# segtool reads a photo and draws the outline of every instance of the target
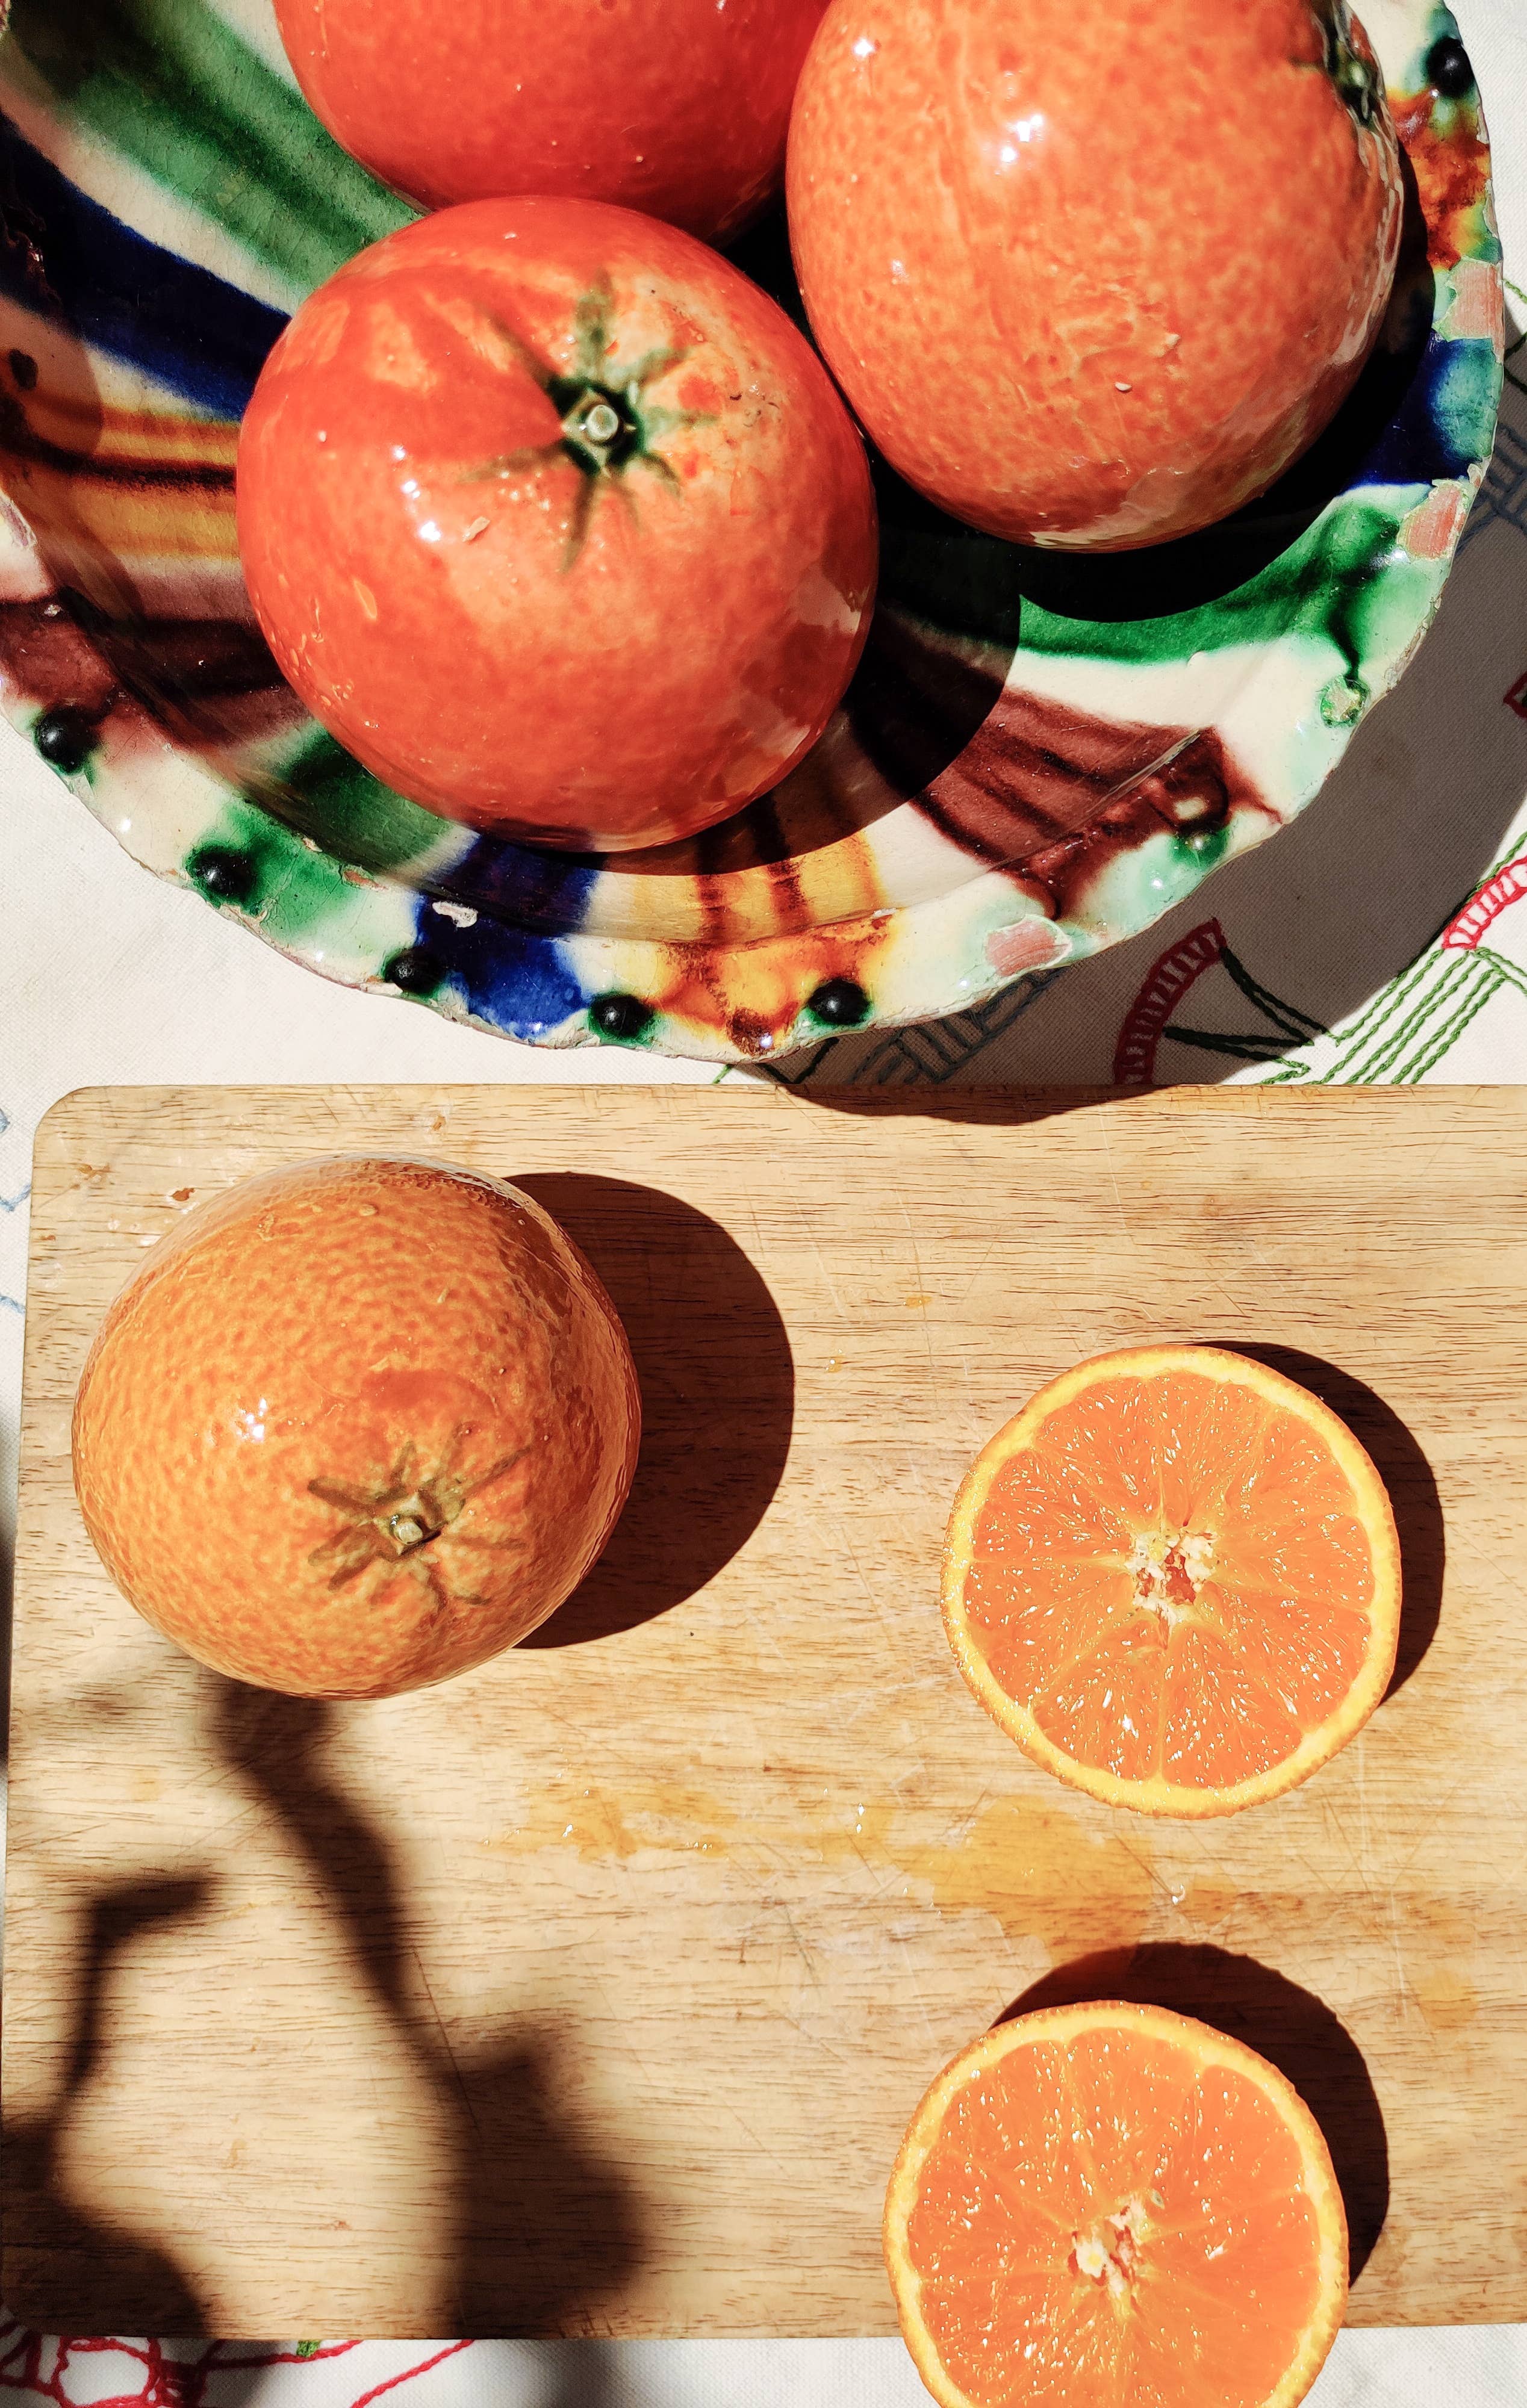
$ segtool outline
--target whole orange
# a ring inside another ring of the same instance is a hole
[[[800,287],[821,348],[866,428],[897,470],[941,507],[993,535],[1037,544],[1116,551],[1174,538],[1222,518],[1266,489],[1328,423],[1358,378],[1384,316],[1397,256],[1403,201],[1399,149],[1370,47],[1342,0],[833,0],[808,54],[791,119],[786,191]]]
[[[665,219],[710,241],[738,231],[779,188],[794,83],[825,0],[275,0],[284,48],[309,102],[338,140],[382,179],[426,207],[524,193],[614,202]]]
[[[629,1490],[641,1429],[637,1379],[621,1324],[595,1273],[548,1215],[513,1187],[453,1168],[398,1159],[324,1159],[249,1181],[188,1216],[110,1307],[86,1362],[74,1414],[74,1479],[85,1523],[112,1578],[147,1620],[214,1670],[288,1694],[338,1698],[382,1697],[450,1677],[524,1638],[567,1597],[603,1548]]]
[[[818,740],[850,680],[868,631],[877,567],[876,516],[865,449],[819,358],[781,308],[721,255],[674,228],[602,203],[535,198],[464,204],[406,226],[354,257],[305,302],[268,356],[241,425],[236,476],[239,549],[250,596],[279,666],[314,717],[381,781],[428,809],[492,833],[579,851],[641,848],[699,834],[776,785]]]

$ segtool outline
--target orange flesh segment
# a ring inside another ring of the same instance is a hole
[[[1221,1788],[1280,1765],[1337,1710],[1361,1668],[1369,1642],[1374,1578],[1371,1548],[1346,1473],[1315,1431],[1277,1402],[1224,1380],[1177,1370],[1106,1379],[1055,1410],[994,1478],[976,1522],[964,1602],[968,1623],[998,1684],[1073,1760],[1132,1782],[1161,1776],[1185,1787]]]
[[[1197,2063],[1189,2050],[1132,2030],[1096,2029],[1016,2049],[958,2091],[922,2167],[907,2232],[907,2258],[920,2280],[919,2313],[948,2375],[979,2408],[1179,2408],[1199,2399],[1216,2408],[1259,2408],[1292,2362],[1320,2307],[1320,2232],[1297,2142],[1274,2100],[1238,2071]]]

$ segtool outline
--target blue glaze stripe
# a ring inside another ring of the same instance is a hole
[[[282,313],[210,273],[146,239],[81,192],[0,115],[0,290],[12,301],[69,330],[80,340],[139,369],[195,406],[232,422],[240,416],[267,354],[287,321]]]

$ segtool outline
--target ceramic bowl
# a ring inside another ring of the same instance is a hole
[[[1452,15],[1424,0],[1369,0],[1364,9],[1413,174],[1407,251],[1380,350],[1336,425],[1269,497],[1217,530],[1158,551],[1087,560],[1035,553],[968,532],[881,472],[884,589],[864,666],[819,747],[778,791],[694,843],[609,860],[529,851],[443,823],[378,786],[302,712],[253,630],[236,558],[233,480],[238,413],[286,313],[343,258],[410,214],[329,141],[292,84],[265,0],[13,0],[0,64],[6,159],[0,272],[0,707],[133,856],[333,980],[407,994],[483,1028],[548,1046],[607,1041],[718,1060],[756,1059],[849,1027],[899,1024],[972,1008],[1009,983],[1129,938],[1307,806],[1430,623],[1492,443],[1501,377],[1502,286],[1478,101]],[[787,252],[777,223],[752,236],[738,256],[790,304]]]

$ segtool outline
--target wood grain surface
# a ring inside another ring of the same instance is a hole
[[[108,1091],[71,1096],[40,1131],[35,1185],[14,1677],[4,2052],[4,2299],[46,2329],[274,2334],[872,2333],[893,2329],[877,2236],[883,2185],[904,2124],[936,2070],[1014,2002],[1136,1995],[1207,2015],[1284,2065],[1327,2128],[1353,2225],[1356,2322],[1527,2317],[1527,1096],[1520,1091],[1195,1089],[1136,1096],[497,1087],[427,1090]],[[73,1504],[67,1425],[82,1356],[108,1300],[188,1205],[264,1167],[334,1151],[416,1152],[523,1180],[577,1236],[626,1315],[642,1378],[648,1427],[636,1493],[603,1566],[532,1643],[438,1691],[345,1708],[276,1698],[208,1675],[137,1621],[98,1567]],[[1040,1382],[1088,1354],[1156,1336],[1265,1350],[1349,1419],[1391,1486],[1407,1567],[1397,1684],[1360,1741],[1297,1794],[1215,1826],[1152,1825],[1072,1795],[1023,1760],[965,1693],[940,1631],[935,1578],[944,1515],[968,1458]]]

